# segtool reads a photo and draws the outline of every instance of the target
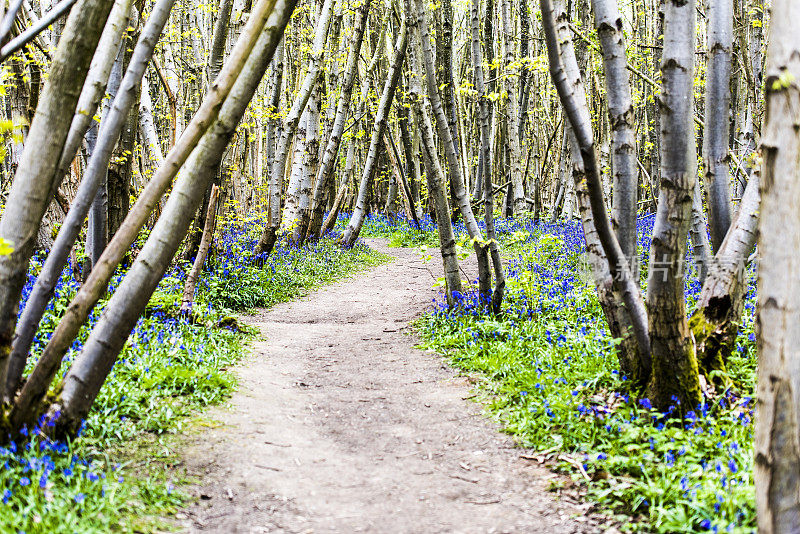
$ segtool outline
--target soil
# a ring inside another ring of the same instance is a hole
[[[366,240],[371,247],[396,257],[395,261],[314,292],[300,300],[276,306],[243,319],[261,331],[248,359],[239,367],[240,386],[228,406],[212,409],[207,417],[224,423],[191,435],[183,455],[188,474],[202,482],[191,489],[198,501],[178,515],[185,532],[390,533],[588,533],[602,530],[584,505],[547,490],[556,475],[532,460],[482,414],[481,406],[471,401],[470,381],[445,364],[440,355],[418,349],[409,323],[431,306],[441,266],[435,259],[426,263],[414,249],[388,249],[383,240]]]

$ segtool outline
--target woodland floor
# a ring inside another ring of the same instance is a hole
[[[436,293],[433,286],[438,265],[423,262],[415,249],[388,249],[384,240],[367,240],[369,245],[398,259],[348,280],[323,288],[298,301],[279,305],[245,319],[262,333],[238,372],[241,384],[228,406],[212,409],[206,417],[225,423],[189,436],[183,456],[188,475],[203,482],[189,490],[198,501],[178,515],[186,532],[263,532],[320,533],[379,532],[383,533],[496,532],[587,533],[603,530],[582,505],[547,491],[555,474],[523,457],[524,452],[482,415],[480,406],[470,401],[470,381],[445,365],[439,355],[417,349],[409,323],[426,310]]]

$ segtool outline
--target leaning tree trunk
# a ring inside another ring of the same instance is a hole
[[[410,29],[415,34],[413,40],[415,52],[422,60],[422,67],[425,73],[426,88],[436,122],[436,126],[443,145],[450,175],[450,184],[456,199],[468,233],[474,241],[474,248],[478,260],[479,290],[482,300],[498,314],[505,290],[505,278],[496,240],[488,239],[484,241],[471,207],[469,195],[466,190],[465,183],[454,147],[453,139],[439,93],[434,66],[434,55],[432,51],[425,8],[421,2],[414,0],[405,0]],[[491,291],[491,272],[489,268],[489,250],[495,272],[495,291]],[[415,9],[410,6],[414,1]]]
[[[215,219],[217,208],[217,201],[219,190],[218,186],[212,183],[211,191],[204,226],[202,239],[195,259],[191,269],[187,275],[184,286],[180,311],[184,314],[188,314],[191,312],[195,296],[196,286],[211,245],[212,244],[215,225]]]
[[[259,24],[263,29],[251,53],[215,120],[189,159],[167,202],[160,218],[131,268],[109,301],[104,313],[64,378],[62,389],[51,410],[51,414],[60,413],[60,419],[56,420],[57,432],[74,432],[88,412],[124,344],[186,234],[195,211],[201,202],[206,186],[217,173],[225,150],[234,134],[239,123],[260,82],[294,8],[294,0],[277,0],[265,25]],[[243,37],[249,32],[245,28]]]
[[[9,358],[22,289],[26,281],[28,264],[34,249],[39,227],[53,195],[57,167],[69,132],[73,117],[90,64],[112,6],[108,0],[82,0],[72,8],[50,68],[46,85],[39,100],[36,112],[29,131],[25,148],[5,204],[5,210],[0,221],[0,237],[11,242],[15,250],[9,255],[0,257],[0,398],[4,398]]]
[[[376,162],[391,107],[402,70],[402,65],[405,59],[409,36],[405,19],[400,29],[390,67],[386,78],[375,118],[369,150],[365,161],[358,193],[357,202],[350,221],[341,238],[343,246],[352,247],[357,239],[363,224],[366,214],[367,193],[369,189],[374,166]]]
[[[602,50],[611,133],[612,167],[613,175],[612,224],[623,253],[629,260],[632,275],[637,282],[639,278],[638,264],[636,219],[637,215],[638,172],[635,142],[634,117],[629,76],[627,68],[622,20],[616,0],[591,0],[595,16],[595,21]]]
[[[755,453],[754,472],[759,533],[766,534],[800,532],[800,408],[800,257],[797,252],[800,247],[800,133],[797,128],[797,111],[800,104],[800,89],[796,81],[800,79],[800,35],[795,24],[800,18],[800,3],[792,0],[773,0],[766,74],[766,104],[762,148],[763,154],[761,216],[758,245],[760,253],[756,325],[759,362],[757,390],[758,405],[754,442]]]
[[[706,72],[705,121],[703,132],[703,160],[709,212],[709,224],[711,232],[711,243],[715,252],[719,250],[731,224],[731,204],[729,162],[730,114],[731,96],[730,89],[731,67],[731,56],[733,36],[733,0],[707,0],[708,28],[708,64]]]
[[[662,67],[661,114],[660,122],[662,146],[660,195],[653,233],[649,262],[647,300],[653,366],[650,387],[655,406],[664,411],[676,404],[673,397],[680,401],[679,412],[695,409],[701,399],[697,362],[694,345],[687,321],[684,293],[684,261],[689,229],[692,218],[692,200],[695,193],[696,173],[695,139],[693,117],[694,49],[696,5],[694,0],[667,0],[665,4],[664,40]]]
[[[689,322],[695,340],[698,363],[701,372],[708,376],[713,371],[726,371],[726,361],[734,349],[743,311],[744,297],[747,287],[747,263],[756,241],[760,202],[758,173],[754,173],[749,181],[731,226],[717,253],[712,260],[695,310]]]
[[[256,255],[269,254],[274,246],[281,223],[281,193],[288,155],[294,135],[312,92],[320,75],[324,51],[324,47],[327,37],[333,6],[333,0],[325,0],[316,27],[306,74],[289,112],[284,120],[283,127],[272,164],[269,186],[269,206],[270,211],[269,222],[264,228],[256,247]]]
[[[462,287],[454,234],[450,217],[450,209],[445,191],[445,175],[440,162],[433,135],[433,128],[420,96],[421,88],[417,77],[410,75],[410,97],[415,117],[422,140],[422,150],[426,171],[426,178],[429,195],[434,203],[446,288],[445,292],[448,305],[452,307],[458,304],[462,291]],[[415,71],[412,58],[412,71]]]
[[[575,188],[579,195],[581,215],[587,237],[587,248],[590,259],[595,266],[593,272],[601,301],[610,328],[623,339],[619,362],[633,381],[642,384],[650,375],[650,349],[646,309],[636,282],[607,215],[590,118],[585,91],[567,26],[567,17],[563,2],[559,2],[557,18],[551,0],[541,0],[541,10],[551,76],[558,92],[568,122],[565,126],[565,133],[571,140],[573,159],[581,164],[573,166]],[[591,212],[591,227],[586,211]],[[606,261],[601,265],[600,260],[604,257]],[[629,324],[632,335],[627,332]],[[605,274],[607,269],[611,280]]]
[[[154,8],[145,26],[132,56],[129,68],[121,82],[118,93],[100,126],[99,132],[92,154],[78,190],[40,274],[33,291],[26,305],[26,309],[19,326],[14,344],[14,376],[10,376],[14,385],[18,382],[36,330],[62,270],[66,264],[90,207],[97,201],[98,190],[105,180],[111,154],[132,107],[146,67],[171,10],[174,0],[161,0]],[[93,229],[93,241],[100,237],[97,232],[105,232],[105,225]],[[92,261],[92,269],[103,251],[99,251],[98,257]],[[101,222],[95,216],[93,223]]]
[[[241,37],[232,51],[219,76],[211,86],[199,109],[168,154],[163,165],[156,171],[140,194],[121,227],[104,252],[91,274],[73,299],[50,339],[15,403],[12,414],[16,421],[30,417],[39,400],[43,397],[65,354],[94,306],[104,293],[113,274],[143,226],[177,173],[197,145],[202,136],[217,117],[223,103],[230,92],[275,5],[278,0],[259,0],[253,9]]]
[[[313,196],[312,211],[308,231],[308,237],[319,237],[325,207],[326,193],[332,180],[336,165],[338,151],[350,107],[352,92],[357,74],[358,61],[369,11],[371,0],[365,0],[357,9],[354,24],[354,31],[351,37],[346,66],[335,117],[323,156],[321,165],[316,177],[316,183]]]

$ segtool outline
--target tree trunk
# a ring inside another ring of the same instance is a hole
[[[341,243],[346,247],[352,247],[358,237],[366,215],[367,192],[370,186],[372,174],[376,161],[391,107],[402,70],[402,65],[405,59],[409,36],[405,19],[399,31],[390,68],[387,74],[376,115],[369,149],[362,173],[357,202],[350,221],[341,238]]]
[[[412,11],[411,0],[406,0],[406,11],[416,16],[409,15],[410,30],[414,32],[413,44],[417,55],[421,57],[425,73],[426,88],[436,122],[436,126],[443,145],[450,175],[450,184],[459,205],[459,209],[468,233],[474,241],[474,247],[478,261],[479,290],[482,300],[498,314],[505,290],[505,281],[497,243],[490,238],[484,241],[474,215],[466,189],[465,184],[454,148],[453,139],[446,116],[443,109],[436,79],[425,8],[420,1],[414,0],[416,12]],[[491,274],[488,258],[488,251],[491,251],[492,264],[495,270],[495,291],[491,291]]]
[[[510,164],[510,179],[512,183],[513,195],[513,213],[519,215],[527,210],[522,169],[522,152],[520,144],[519,125],[518,79],[514,65],[516,61],[514,47],[515,27],[511,11],[511,0],[501,0],[501,8],[502,14],[505,54],[505,83],[508,96],[507,108],[508,114],[508,126],[505,130],[509,148]]]
[[[541,0],[541,9],[551,76],[556,87],[570,127],[566,132],[572,131],[574,138],[572,145],[573,158],[577,160],[579,153],[582,166],[574,166],[575,189],[581,194],[584,189],[588,192],[588,202],[592,217],[593,228],[586,233],[593,236],[595,232],[607,262],[601,271],[596,267],[595,276],[598,287],[607,288],[598,295],[609,299],[603,307],[609,318],[609,326],[621,328],[620,334],[625,334],[630,323],[634,340],[623,346],[620,358],[621,365],[629,370],[632,379],[638,384],[646,381],[651,367],[647,315],[638,286],[632,276],[628,262],[614,233],[607,215],[598,168],[590,117],[583,84],[571,40],[566,25],[567,18],[563,3],[559,2],[557,16],[550,0]],[[604,272],[607,267],[614,287],[609,288]],[[595,262],[599,261],[600,253],[595,246]],[[627,318],[620,312],[621,304],[625,307]],[[586,206],[581,209],[585,219]],[[612,299],[620,298],[621,302]]]
[[[692,200],[695,193],[696,164],[693,115],[693,102],[695,18],[696,5],[694,0],[666,0],[662,70],[661,113],[661,185],[650,253],[647,299],[653,367],[650,389],[655,406],[664,412],[680,401],[679,414],[695,409],[701,400],[697,363],[694,344],[687,322],[684,292],[684,263],[688,234],[692,216]]]
[[[748,258],[756,242],[760,200],[758,176],[755,172],[748,184],[736,215],[727,235],[710,265],[696,308],[689,322],[695,341],[697,358],[700,371],[709,376],[712,371],[726,371],[726,361],[734,349],[743,311],[744,297],[747,287],[747,275],[746,270]]]
[[[708,43],[707,49],[708,63],[706,70],[705,121],[703,132],[703,163],[709,213],[709,224],[711,232],[711,241],[714,251],[719,250],[731,224],[731,207],[729,161],[730,119],[730,102],[731,55],[733,36],[733,0],[706,0]]]
[[[199,249],[191,269],[187,275],[183,291],[181,307],[181,313],[188,314],[191,312],[195,296],[196,285],[200,275],[213,239],[219,189],[217,185],[212,184],[210,197],[203,231],[203,235]]]
[[[636,156],[634,125],[634,113],[631,96],[631,91],[626,59],[622,22],[616,0],[592,0],[596,26],[602,50],[611,133],[613,192],[611,219],[613,227],[623,253],[628,260],[634,280],[639,281],[636,219],[637,215],[638,171]]]
[[[758,408],[754,440],[755,455],[754,474],[759,532],[765,534],[792,533],[800,531],[800,418],[800,401],[797,396],[800,389],[800,280],[800,169],[797,156],[800,151],[800,134],[797,128],[797,111],[800,98],[797,82],[800,77],[800,36],[796,24],[800,17],[800,3],[792,0],[773,0],[766,74],[766,102],[762,149],[763,153],[761,214],[758,247],[760,253],[756,325],[759,368],[757,387]]]
[[[462,291],[461,279],[457,256],[455,238],[450,217],[450,209],[445,191],[445,176],[441,166],[433,135],[433,128],[420,96],[421,88],[417,77],[410,76],[410,97],[418,129],[421,134],[424,160],[426,169],[426,178],[430,197],[433,201],[436,212],[437,227],[443,264],[445,283],[445,293],[448,306],[453,307],[459,303]]]

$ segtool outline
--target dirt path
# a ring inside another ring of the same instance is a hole
[[[188,532],[392,533],[497,532],[581,533],[597,531],[583,515],[584,507],[558,500],[546,490],[549,472],[520,457],[521,452],[480,414],[480,407],[465,399],[470,395],[468,382],[442,363],[440,356],[415,349],[408,324],[428,306],[435,295],[431,270],[439,265],[423,263],[413,249],[387,249],[381,240],[369,240],[370,246],[398,257],[395,261],[291,303],[279,305],[250,319],[261,331],[261,340],[254,345],[251,357],[240,369],[241,385],[228,407],[212,410],[209,417],[225,424],[192,437],[185,459],[189,474],[204,480],[196,490],[199,502],[180,515]]]

